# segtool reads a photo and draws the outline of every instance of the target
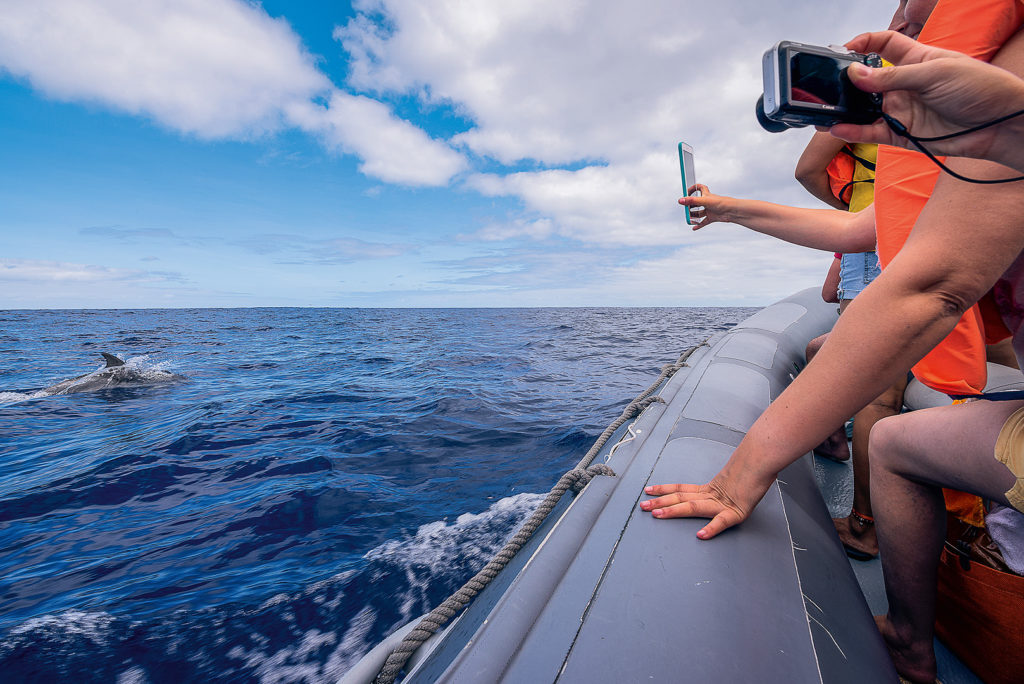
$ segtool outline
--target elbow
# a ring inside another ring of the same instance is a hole
[[[939,316],[944,319],[959,319],[973,304],[977,298],[973,299],[961,293],[946,289],[940,289],[930,293],[937,306]]]
[[[985,283],[968,279],[955,282],[940,282],[925,290],[932,301],[938,316],[948,320],[957,320],[966,312],[984,295],[988,288]]]
[[[807,168],[802,164],[798,163],[795,170],[794,175],[795,180],[801,184],[804,188],[809,189],[813,186],[816,179],[816,174],[813,173],[812,170]]]

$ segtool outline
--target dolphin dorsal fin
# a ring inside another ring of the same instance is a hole
[[[106,362],[106,368],[121,366],[125,366],[125,362],[119,358],[111,354],[103,352],[104,353],[100,353]]]

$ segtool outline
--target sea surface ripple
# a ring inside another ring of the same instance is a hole
[[[743,319],[755,310],[730,308],[546,309],[233,309],[102,311],[0,311],[0,669],[6,682],[332,682],[389,631],[429,610],[481,567],[532,509],[561,473],[574,464],[629,401],[683,350]],[[43,397],[42,388],[101,367],[100,352],[116,353],[136,368],[174,372],[186,381],[110,388],[90,393]]]

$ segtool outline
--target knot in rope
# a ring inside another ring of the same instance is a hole
[[[563,477],[567,477],[570,481],[569,487],[577,494],[597,475],[615,476],[615,472],[610,467],[605,464],[595,464],[585,468],[575,468],[567,472]]]

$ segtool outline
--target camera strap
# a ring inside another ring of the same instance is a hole
[[[1024,176],[1002,179],[975,179],[966,177],[951,170],[921,143],[928,142],[934,142],[946,140],[978,131],[996,125],[1013,118],[1024,115],[1024,110],[1020,110],[980,125],[961,131],[934,137],[918,137],[911,134],[904,124],[883,111],[882,117],[893,132],[906,139],[946,173],[961,181],[978,184],[998,184],[1024,180]]]

